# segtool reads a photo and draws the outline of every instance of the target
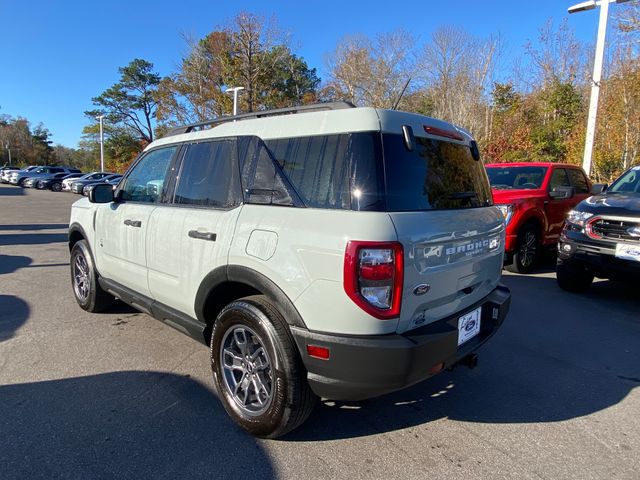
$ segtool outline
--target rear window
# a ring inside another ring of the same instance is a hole
[[[483,163],[474,159],[468,146],[446,141],[417,137],[414,150],[410,152],[406,149],[401,135],[383,134],[383,143],[386,185],[386,202],[388,211],[406,211],[452,209],[482,207],[492,205],[492,196]]]
[[[525,166],[510,166],[508,167],[491,167],[487,168],[488,177],[492,187],[496,189],[540,189],[543,182],[547,171],[547,167]]]

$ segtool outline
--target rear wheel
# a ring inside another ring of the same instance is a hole
[[[54,182],[51,186],[51,190],[55,192],[60,192],[62,189],[62,184],[58,182]]]
[[[575,293],[582,293],[587,291],[593,282],[594,276],[588,269],[581,265],[561,260],[558,260],[556,268],[556,276],[558,285],[564,290]]]
[[[308,417],[318,400],[307,383],[305,370],[285,320],[271,303],[263,296],[251,296],[233,302],[226,306],[219,315],[213,327],[211,342],[211,358],[214,381],[225,410],[241,427],[256,436],[267,438],[277,438],[301,425]]]
[[[518,234],[518,239],[516,249],[513,255],[512,263],[506,266],[507,270],[516,273],[526,274],[532,272],[537,264],[539,256],[540,244],[540,236],[537,227],[531,224],[523,226]]]
[[[114,297],[102,289],[98,282],[98,277],[89,248],[85,240],[81,240],[74,245],[71,252],[70,264],[72,285],[75,297],[77,302],[82,309],[91,312],[99,312],[104,310],[110,306],[114,301]]]

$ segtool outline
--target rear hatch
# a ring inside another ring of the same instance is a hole
[[[468,142],[443,139],[416,137],[413,152],[406,149],[402,135],[383,134],[384,165],[386,190],[386,208],[394,224],[398,237],[404,248],[404,279],[401,315],[398,333],[420,327],[465,310],[486,296],[496,287],[501,275],[504,245],[503,217],[497,208],[493,207],[490,187],[483,164],[473,158]]]

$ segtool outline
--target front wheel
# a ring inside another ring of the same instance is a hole
[[[571,262],[567,262],[559,259],[556,268],[556,276],[558,285],[564,290],[575,293],[582,293],[587,291],[593,282],[594,276],[588,269],[580,265],[577,265]]]
[[[512,263],[506,266],[507,270],[516,273],[524,274],[531,273],[534,269],[538,261],[540,245],[540,240],[538,230],[534,225],[526,225],[519,231],[516,249],[513,255]]]
[[[71,252],[70,265],[72,286],[76,300],[80,307],[85,310],[91,312],[99,312],[104,310],[110,306],[114,301],[114,297],[102,289],[98,282],[98,277],[89,248],[85,240],[81,240],[74,245]]]
[[[226,306],[217,318],[213,328],[211,340],[211,361],[214,381],[225,410],[241,427],[256,436],[266,438],[277,438],[300,426],[308,417],[317,401],[306,380],[306,372],[286,323],[274,306],[263,296],[251,296],[233,302]]]
[[[62,191],[62,187],[61,183],[57,182],[53,182],[51,186],[51,190],[55,192],[59,192]]]

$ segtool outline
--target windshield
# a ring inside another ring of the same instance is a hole
[[[640,193],[640,167],[635,167],[623,174],[620,178],[615,181],[607,191],[607,193],[633,193],[637,194]]]
[[[540,189],[546,174],[547,167],[526,166],[511,166],[507,167],[488,167],[487,172],[492,189]]]

